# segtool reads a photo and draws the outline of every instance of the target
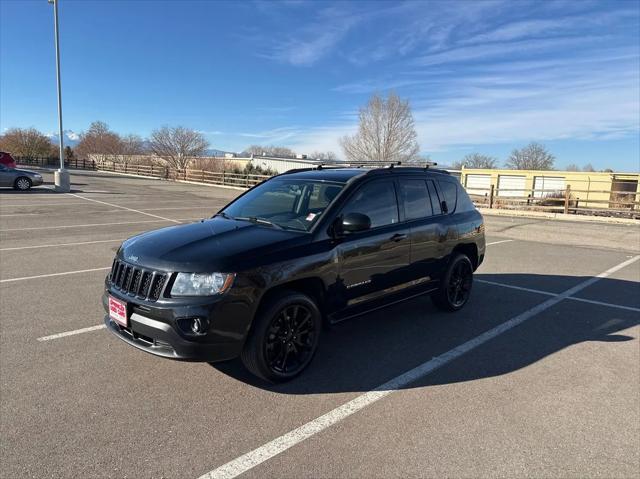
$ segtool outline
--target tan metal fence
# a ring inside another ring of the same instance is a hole
[[[594,188],[584,189],[573,189],[568,184],[564,190],[534,189],[513,189],[497,188],[493,184],[485,195],[469,194],[475,205],[491,208],[516,209],[525,209],[541,211],[568,213],[625,213],[640,217],[640,192]],[[604,193],[609,199],[598,199],[591,197],[595,195],[601,198]]]

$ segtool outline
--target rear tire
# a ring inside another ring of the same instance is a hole
[[[436,293],[432,294],[432,300],[437,307],[442,310],[451,312],[461,310],[466,304],[470,296],[473,283],[473,266],[469,258],[463,254],[456,254],[450,262],[446,272]]]
[[[316,352],[322,327],[321,313],[313,300],[304,294],[293,291],[284,291],[266,302],[258,311],[241,355],[242,362],[251,373],[267,381],[276,383],[290,380],[297,376],[308,366]]]
[[[15,180],[14,185],[14,189],[21,191],[26,191],[30,189],[32,185],[32,184],[31,180],[27,177],[19,177]]]

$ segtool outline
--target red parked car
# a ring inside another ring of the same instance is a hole
[[[0,152],[0,164],[4,165],[7,167],[14,169],[16,168],[16,163],[14,159],[11,155],[10,153],[4,152]]]

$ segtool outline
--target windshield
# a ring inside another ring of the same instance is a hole
[[[247,193],[226,208],[222,213],[237,220],[253,221],[254,223],[302,231],[308,231],[319,219],[326,208],[342,189],[345,185],[341,183],[285,178],[265,182]]]

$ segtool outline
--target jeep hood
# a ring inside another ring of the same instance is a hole
[[[269,226],[219,217],[215,217],[194,223],[163,228],[132,237],[124,242],[118,253],[118,257],[129,263],[152,269],[189,272],[234,272],[243,270],[268,260],[268,256],[285,248],[298,246],[310,241],[310,235],[303,232],[284,230]]]

